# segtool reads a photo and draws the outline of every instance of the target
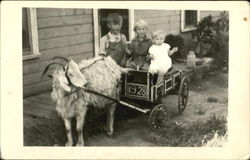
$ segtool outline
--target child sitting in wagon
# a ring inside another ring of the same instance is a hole
[[[149,72],[153,74],[158,74],[156,85],[162,82],[164,77],[164,75],[172,65],[172,61],[170,57],[168,57],[172,55],[179,50],[177,49],[179,48],[175,47],[171,50],[170,49],[170,45],[166,43],[164,43],[164,39],[165,35],[161,30],[158,30],[152,33],[152,38],[153,44],[149,49],[149,53],[151,58],[151,62],[149,68]]]
[[[134,27],[134,31],[136,34],[136,36],[131,42],[129,49],[131,53],[132,60],[128,65],[127,67],[138,68],[138,69],[147,70],[149,65],[149,61],[147,59],[149,49],[152,44],[152,43],[151,39],[147,37],[148,26],[147,22],[141,19],[136,22]]]
[[[108,33],[100,39],[100,46],[99,55],[110,56],[116,61],[116,63],[122,67],[125,67],[126,61],[126,55],[130,53],[128,49],[127,40],[125,35],[121,33],[120,32],[122,25],[123,20],[122,16],[116,13],[111,13],[113,14],[109,14],[107,18],[107,25],[110,30],[109,33]]]

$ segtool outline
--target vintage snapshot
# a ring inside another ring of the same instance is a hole
[[[23,75],[23,108],[24,146],[161,146],[180,147],[223,146],[227,141],[228,83],[228,65],[229,15],[227,11],[170,10],[158,10],[154,9],[140,10],[125,9],[45,8],[22,8]]]
[[[7,59],[9,63],[2,61],[1,68],[13,68],[11,73],[1,72],[5,80],[1,83],[6,93],[1,97],[2,103],[9,106],[3,109],[2,119],[12,125],[3,124],[1,128],[6,128],[1,137],[3,152],[9,158],[23,158],[94,159],[190,159],[194,157],[203,159],[220,158],[224,159],[231,158],[246,159],[250,157],[246,151],[249,146],[249,127],[246,122],[249,121],[249,91],[249,80],[246,84],[246,78],[249,74],[243,68],[248,68],[249,34],[249,9],[243,3],[240,7],[241,13],[233,8],[223,7],[224,2],[218,3],[218,9],[211,8],[212,4],[200,8],[193,2],[194,7],[187,2],[185,7],[166,2],[158,2],[151,6],[145,1],[145,7],[138,5],[144,2],[135,2],[131,5],[126,2],[116,6],[109,2],[101,4],[76,2],[61,4],[55,3],[38,3],[33,5],[25,4],[6,5],[1,12],[10,14],[12,9],[17,11],[8,18],[10,29],[3,27],[9,34],[3,31],[3,37],[8,37],[8,41],[2,41],[0,46],[8,46],[11,41],[15,46],[1,51],[2,60]],[[10,146],[16,146],[15,151]],[[18,149],[20,153],[14,155]],[[13,72],[19,75],[14,77]],[[9,115],[15,115],[15,119]]]

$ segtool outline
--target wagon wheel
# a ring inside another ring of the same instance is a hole
[[[183,114],[182,113],[184,110],[186,106],[188,99],[188,91],[189,93],[188,81],[186,77],[187,76],[184,76],[181,81],[181,83],[179,89],[178,105],[178,110],[179,114]]]
[[[155,106],[152,110],[150,114],[150,125],[155,129],[159,129],[165,126],[165,125],[168,120],[168,114],[169,114],[168,110],[166,106],[162,104],[159,104]]]

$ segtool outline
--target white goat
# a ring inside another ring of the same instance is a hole
[[[84,144],[82,130],[84,123],[85,116],[87,111],[87,106],[93,106],[99,108],[107,108],[107,134],[112,136],[113,132],[114,113],[117,103],[111,100],[96,94],[87,91],[83,89],[79,89],[87,86],[88,89],[93,90],[104,95],[117,99],[119,98],[118,93],[119,93],[118,86],[122,73],[127,72],[127,70],[118,66],[114,60],[110,57],[101,58],[95,58],[84,60],[78,64],[71,60],[63,64],[61,63],[51,63],[54,64],[60,64],[62,67],[56,69],[53,74],[53,78],[52,93],[51,92],[52,99],[56,101],[56,109],[57,111],[64,121],[68,140],[65,146],[72,146],[73,142],[71,130],[71,118],[75,116],[77,123],[77,127],[78,139],[77,146],[83,146]],[[47,74],[48,68],[52,64],[48,65],[43,73],[43,76]],[[66,58],[58,57],[54,59],[64,59]]]

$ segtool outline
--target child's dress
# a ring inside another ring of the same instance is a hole
[[[107,56],[111,56],[117,64],[123,67],[125,66],[126,62],[126,54],[128,49],[127,42],[125,35],[124,35],[120,33],[118,35],[114,35],[110,33],[107,34],[101,38],[100,49],[99,55],[101,53],[106,55]]]
[[[152,55],[153,59],[151,61],[149,68],[149,72],[153,74],[158,73],[166,73],[168,70],[172,65],[172,61],[168,54],[170,50],[170,45],[163,43],[163,44],[159,46],[155,45],[152,45],[149,50],[149,53]]]
[[[135,64],[135,65],[139,65],[139,68],[143,68],[147,63],[146,56],[150,54],[148,53],[150,46],[152,46],[152,42],[151,39],[150,39],[145,36],[143,40],[142,41],[138,38],[140,37],[135,37],[131,42],[129,49],[131,53],[131,55]]]

